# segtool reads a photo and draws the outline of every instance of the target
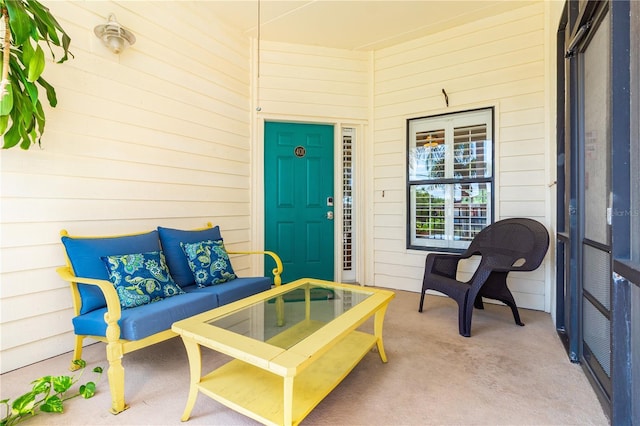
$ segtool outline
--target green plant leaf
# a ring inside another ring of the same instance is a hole
[[[35,115],[37,119],[42,120],[44,121],[45,117],[41,102],[38,100],[35,104]]]
[[[79,392],[82,397],[86,399],[88,399],[94,396],[96,391],[96,386],[94,382],[89,382],[79,387]]]
[[[55,376],[52,381],[55,392],[59,393],[63,393],[70,389],[74,382],[73,381],[72,377],[68,376]]]
[[[63,413],[63,402],[57,395],[53,395],[44,400],[44,402],[39,406],[40,410],[44,412],[57,413]]]
[[[85,368],[86,366],[86,361],[81,359],[76,359],[78,360],[73,360],[72,363],[79,368]]]
[[[36,1],[31,1],[30,4],[31,9],[34,15],[34,19],[38,28],[38,29],[45,39],[48,36],[55,45],[59,45],[59,39],[57,35],[56,28],[52,19],[53,18],[50,13],[48,8],[45,7]]]
[[[102,374],[103,372],[103,368],[99,366],[97,367],[95,367],[92,371],[96,373]]]
[[[35,111],[35,107],[32,102],[27,92],[14,92],[14,111],[15,115],[12,113],[13,120],[18,123],[21,127],[25,128],[26,132],[21,132],[21,134],[25,134],[33,128],[33,123]],[[33,83],[26,82],[27,86]]]
[[[49,31],[48,31],[51,35],[56,34],[56,28],[63,32],[55,17],[51,13],[49,8],[36,0],[31,1],[34,14],[37,10],[39,19],[49,27]],[[59,40],[57,36],[55,37],[52,36],[52,41],[59,45]]]
[[[49,392],[49,391],[51,387],[51,376],[45,376],[40,378],[33,381],[32,384],[32,391],[38,394],[41,393]]]
[[[44,113],[42,109],[42,105],[39,101],[36,106],[36,112],[37,132],[41,135],[42,135],[44,131],[45,124]]]
[[[21,415],[32,413],[34,409],[36,396],[37,394],[33,392],[29,392],[22,395],[15,399],[13,403],[11,404],[12,412],[16,414]]]
[[[5,92],[0,99],[0,116],[8,116],[12,110],[14,105],[13,96],[13,89],[10,83],[5,87]]]
[[[17,145],[20,140],[20,137],[18,129],[19,126],[17,126],[14,121],[4,135],[4,139],[2,148],[5,149],[11,148]]]
[[[42,76],[46,63],[43,41],[48,46],[54,60],[58,59],[53,46],[60,47],[64,52],[58,64],[73,56],[69,50],[71,39],[48,9],[37,0],[0,0],[0,6],[6,7],[12,39],[9,63],[9,80],[12,86],[0,99],[0,127],[3,137],[2,148],[10,148],[19,145],[25,150],[35,143],[40,143],[45,126],[45,115],[40,101],[38,85],[45,89],[48,102],[54,108],[57,104],[57,97],[54,89]]]
[[[36,81],[45,89],[49,105],[54,108],[57,104],[57,96],[54,88],[45,80],[41,77]]]
[[[29,136],[29,135],[23,132],[22,133],[22,140],[20,144],[20,148],[24,150],[28,150],[33,142]]]
[[[33,104],[35,108],[35,105],[38,101],[38,90],[37,86],[33,83],[29,81],[24,81],[24,87],[28,94],[32,104]]]
[[[31,146],[31,142],[32,142],[29,136],[28,129],[23,126],[21,126],[18,128],[21,139],[21,141],[20,145],[21,149],[27,150]]]
[[[71,41],[70,37],[65,33],[63,31],[63,35],[62,46],[65,52],[64,56],[56,63],[61,63],[65,62],[68,58],[69,53],[73,58],[74,56],[69,50],[70,45]]]
[[[37,45],[35,52],[29,62],[28,71],[28,81],[33,82],[37,80],[43,72],[45,65],[45,59],[44,52],[41,47]]]
[[[24,5],[21,0],[5,0],[5,4],[7,8],[9,17],[9,23],[13,36],[13,45],[20,46],[29,38],[32,31],[33,22],[26,11]]]
[[[28,65],[34,55],[34,50],[29,39],[23,44],[22,49],[22,55],[21,60],[24,66],[28,68]]]
[[[34,15],[34,19],[39,30],[50,49],[53,57],[55,60],[55,54],[50,45],[50,42],[57,46],[61,46],[64,51],[64,56],[56,63],[61,63],[66,61],[69,55],[73,56],[69,50],[70,43],[71,39],[66,33],[51,13],[48,8],[44,6],[35,0],[29,0],[30,9]],[[58,31],[62,36],[62,43],[59,42]]]

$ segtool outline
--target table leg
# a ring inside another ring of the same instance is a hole
[[[275,301],[276,317],[276,326],[281,327],[285,325],[284,312],[284,301],[282,296],[277,296]]]
[[[284,398],[283,403],[284,419],[284,426],[288,426],[292,425],[293,419],[293,389],[294,377],[284,377]]]
[[[382,334],[384,318],[388,304],[389,303],[385,303],[375,314],[374,323],[374,333],[377,338],[377,347],[381,360],[386,363],[387,361],[387,357],[384,348]]]
[[[305,320],[309,321],[311,317],[311,306],[310,304],[311,300],[310,296],[311,292],[310,286],[308,283],[305,287]]]
[[[200,346],[194,341],[188,340],[183,337],[183,339],[188,357],[190,369],[190,385],[189,392],[185,409],[181,418],[181,421],[187,421],[195,404],[197,398],[198,390],[197,386],[201,378],[201,368],[202,364],[201,359],[201,353]]]

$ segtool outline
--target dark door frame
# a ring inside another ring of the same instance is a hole
[[[633,416],[640,410],[632,404],[638,397],[639,377],[633,373],[640,356],[632,345],[637,342],[640,326],[632,322],[632,305],[632,291],[640,282],[640,269],[638,240],[631,237],[633,232],[638,232],[640,221],[636,216],[639,209],[638,191],[633,189],[632,178],[637,180],[637,173],[632,177],[632,160],[638,161],[638,116],[638,93],[633,105],[630,90],[632,82],[638,89],[638,83],[632,79],[633,71],[638,74],[638,66],[632,60],[638,61],[638,6],[626,0],[593,1],[567,0],[558,32],[558,146],[557,155],[558,177],[558,206],[557,294],[556,326],[572,362],[581,362],[613,425],[634,425],[640,420]],[[571,43],[579,52],[588,43],[588,29],[580,31],[607,7],[610,13],[611,25],[611,58],[602,58],[609,62],[611,77],[611,165],[612,204],[611,209],[611,240],[612,266],[610,332],[611,344],[611,382],[610,395],[606,394],[591,370],[586,369],[581,346],[581,313],[582,284],[580,275],[582,256],[579,230],[585,226],[580,207],[584,191],[579,168],[581,163],[577,119],[581,111],[578,101],[580,93],[576,83],[578,69],[575,59],[562,59]],[[630,11],[634,12],[635,20],[630,18]],[[637,34],[634,43],[630,34]]]

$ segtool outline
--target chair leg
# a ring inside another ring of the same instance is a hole
[[[520,319],[519,313],[513,295],[507,285],[507,272],[493,272],[483,287],[478,296],[479,299],[483,295],[492,299],[501,301],[502,302],[511,308],[516,325],[524,326]]]
[[[514,316],[515,323],[520,326],[524,326],[525,324],[520,320],[520,316],[519,315],[518,310],[515,304],[511,305],[513,306],[510,306]]]
[[[521,321],[517,307],[515,301],[511,295],[511,299],[499,299],[505,304],[510,307],[513,314],[515,323],[520,326],[524,326],[525,324]]]
[[[474,302],[474,306],[476,309],[480,309],[483,310],[484,308],[483,300],[481,295],[478,295],[475,300]]]
[[[460,306],[459,307],[459,334],[464,337],[470,337],[470,317],[467,321],[464,305]]]
[[[459,317],[459,332],[461,336],[466,337],[471,337],[470,329],[471,331],[471,322],[472,312],[473,306],[471,306],[471,313],[468,309],[464,309],[466,304],[460,307],[459,312],[460,310]]]
[[[422,293],[421,291],[421,295],[418,312],[422,312],[423,310],[423,306],[425,295],[425,291],[426,291],[423,287]]]
[[[466,306],[468,302],[468,292],[466,292],[461,296],[457,296],[460,298],[454,298],[458,305],[459,329],[459,334],[464,337],[470,337],[470,324],[471,318],[467,311]]]

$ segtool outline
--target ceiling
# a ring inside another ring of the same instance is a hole
[[[310,0],[304,1],[290,0],[216,0],[197,3],[204,6],[222,20],[253,37],[257,36],[258,10],[260,17],[260,38],[264,40],[296,43],[361,51],[375,50],[441,31],[445,29],[508,11],[544,0],[447,0],[408,1],[404,0]]]

